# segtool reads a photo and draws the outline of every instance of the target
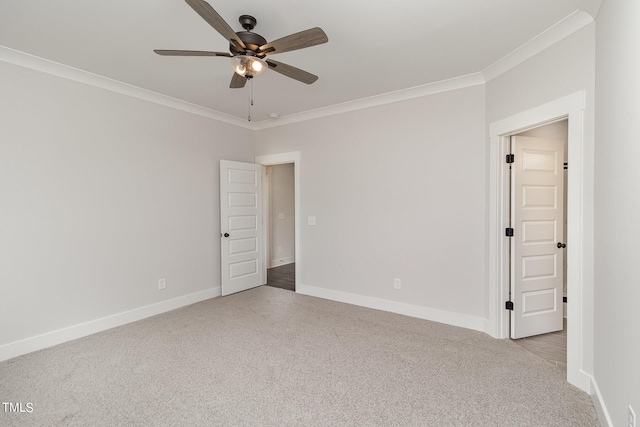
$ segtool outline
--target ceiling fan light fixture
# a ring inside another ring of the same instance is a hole
[[[265,61],[257,57],[245,55],[238,55],[231,58],[231,64],[234,71],[236,74],[249,78],[255,77],[261,75],[268,67]]]
[[[259,61],[252,61],[251,63],[251,67],[252,71],[256,73],[260,73],[263,68],[263,66],[261,62]]]

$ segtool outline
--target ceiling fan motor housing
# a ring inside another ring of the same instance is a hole
[[[240,15],[239,22],[246,31],[235,32],[245,45],[247,49],[242,49],[230,43],[230,50],[233,55],[244,55],[264,57],[266,55],[258,55],[258,51],[259,47],[267,43],[266,39],[258,34],[250,31],[257,25],[257,19],[250,15]]]
[[[258,56],[257,52],[258,52],[259,47],[267,43],[266,39],[259,34],[248,31],[235,32],[245,45],[246,49],[239,48],[232,44],[230,44],[230,50],[232,54],[237,55],[242,54],[246,54],[254,56]]]

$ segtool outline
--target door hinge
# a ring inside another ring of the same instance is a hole
[[[513,154],[507,154],[506,157],[506,163],[511,164],[509,163],[514,163],[515,159],[515,155]]]
[[[505,309],[508,310],[514,310],[514,305],[512,301],[507,301],[505,304]]]
[[[514,229],[512,228],[506,228],[505,231],[505,235],[508,237],[513,237],[514,235]]]

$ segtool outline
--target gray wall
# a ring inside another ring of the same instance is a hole
[[[292,151],[301,151],[301,246],[302,270],[301,285],[408,304],[461,314],[481,321],[485,308],[484,258],[485,222],[485,137],[484,86],[469,88],[274,128],[262,130],[255,149],[258,155]],[[307,216],[317,217],[317,226],[307,226]],[[402,280],[402,290],[393,289],[394,277]]]
[[[252,132],[234,126],[0,61],[0,114],[2,118],[0,168],[0,325],[0,351],[5,344],[169,300],[213,289],[220,285],[219,256],[219,158],[253,162]],[[158,291],[159,278],[167,278],[167,289]]]
[[[640,308],[639,262],[638,257],[640,194],[638,190],[640,181],[640,130],[638,126],[638,113],[640,109],[640,3],[636,0],[604,0],[596,22],[596,101],[596,204],[595,231],[596,243],[595,272],[595,377],[614,426],[627,426],[628,404],[632,405],[638,417],[636,423],[640,424]]]

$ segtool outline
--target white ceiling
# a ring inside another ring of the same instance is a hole
[[[480,72],[578,10],[594,13],[600,0],[408,0],[388,1],[354,0],[232,0],[208,0],[213,7],[236,32],[242,30],[237,18],[243,14],[254,15],[259,22],[254,30],[270,41],[292,33],[319,26],[328,34],[329,43],[302,50],[275,55],[270,58],[308,71],[321,77],[313,85],[306,85],[271,71],[253,80],[254,104],[252,115],[255,121],[268,119],[270,112],[284,116],[370,97]],[[232,72],[228,58],[198,57],[168,57],[156,55],[152,49],[174,49],[228,51],[228,43],[182,0],[3,0],[0,9],[0,45],[12,49],[162,94],[243,119],[247,117],[249,84],[243,89],[229,89]]]

